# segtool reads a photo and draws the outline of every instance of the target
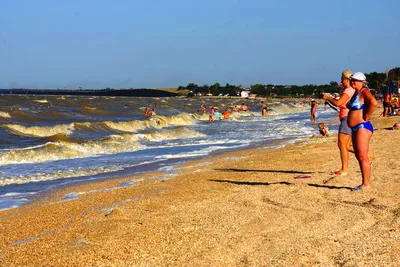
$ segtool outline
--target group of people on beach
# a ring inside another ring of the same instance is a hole
[[[369,187],[370,185],[372,157],[369,154],[369,143],[374,131],[373,127],[370,121],[372,114],[377,106],[377,100],[371,93],[367,86],[366,77],[363,73],[359,72],[352,73],[349,69],[342,72],[341,81],[343,90],[339,98],[337,99],[325,93],[321,94],[323,99],[333,105],[339,108],[339,116],[340,124],[338,134],[338,145],[342,165],[340,170],[332,172],[333,174],[343,176],[348,174],[349,153],[354,153],[358,161],[361,170],[362,182],[359,186],[352,188],[352,191],[360,191]],[[311,109],[311,120],[315,122],[315,117],[313,117],[313,113],[317,106],[316,102]],[[321,134],[325,131],[320,128]]]
[[[400,116],[399,108],[400,109],[399,97],[396,97],[395,94],[390,93],[389,90],[385,90],[387,91],[383,94],[383,110],[380,116],[386,117],[396,115]]]
[[[224,109],[224,110],[221,115],[217,107],[211,106],[208,112],[209,114],[209,121],[210,123],[215,121],[216,120],[228,120],[230,115],[230,113],[228,109]],[[243,102],[242,103],[239,108],[236,104],[232,109],[231,112],[250,112],[250,110],[247,105]],[[264,116],[268,115],[267,104],[263,101],[261,101],[261,115]],[[203,113],[207,113],[207,107],[203,104],[200,105],[201,111]]]

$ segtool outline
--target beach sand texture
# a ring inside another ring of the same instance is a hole
[[[350,188],[359,185],[361,181],[360,169],[354,156],[350,155],[350,171],[348,176],[334,177],[330,173],[340,168],[339,151],[336,144],[336,135],[326,138],[315,138],[306,142],[272,150],[261,148],[223,154],[207,159],[192,161],[178,168],[177,172],[167,176],[163,173],[151,173],[137,176],[138,179],[148,178],[125,187],[106,189],[136,178],[129,177],[65,188],[54,192],[48,192],[44,198],[25,206],[0,212],[0,266],[283,266],[400,266],[400,172],[399,155],[400,131],[383,129],[393,125],[400,117],[378,118],[375,111],[374,126],[375,130],[370,149],[374,156],[371,188],[362,192],[350,192]],[[65,195],[72,192],[81,192],[75,200],[63,201]],[[311,178],[294,179],[298,175]]]

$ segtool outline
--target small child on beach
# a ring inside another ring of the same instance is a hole
[[[328,127],[323,123],[319,123],[318,125],[319,131],[321,135],[322,136],[324,137],[328,137],[329,135]]]

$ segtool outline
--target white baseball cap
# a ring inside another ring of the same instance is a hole
[[[355,74],[354,72],[350,78],[353,80],[361,81],[364,82],[366,81],[366,77],[363,73],[359,72],[355,72]]]

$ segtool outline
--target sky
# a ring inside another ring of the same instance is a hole
[[[289,85],[326,84],[332,81],[340,81],[341,72],[345,69],[364,72],[384,72],[389,69],[400,66],[400,0],[354,0],[350,1],[290,0],[130,0],[109,1],[99,0],[0,0],[0,88],[155,88],[184,86],[192,82],[199,85],[219,83],[248,86],[252,84],[278,84]]]

